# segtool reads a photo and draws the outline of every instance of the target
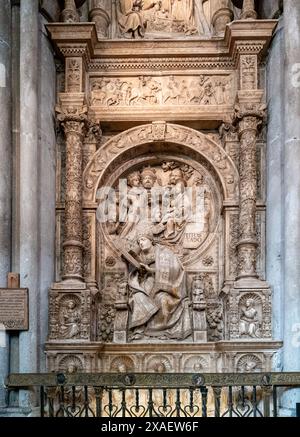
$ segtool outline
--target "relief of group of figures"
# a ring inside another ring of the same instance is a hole
[[[121,35],[126,38],[142,38],[152,33],[181,33],[187,35],[209,34],[209,25],[205,10],[206,6],[210,0],[119,0],[117,6],[117,16],[119,28]]]
[[[202,75],[198,76],[190,77],[173,76],[159,77],[141,76],[137,79],[129,78],[124,79],[104,77],[99,79],[92,79],[91,84],[91,105],[108,107],[117,106],[173,105],[222,105],[231,103],[233,93],[232,80],[232,76],[209,76]]]
[[[106,232],[117,242],[118,246],[124,247],[128,252],[135,251],[137,235],[146,229],[151,231],[155,239],[165,245],[172,246],[172,250],[182,256],[199,247],[207,237],[214,225],[214,196],[211,188],[205,176],[185,163],[173,161],[166,162],[156,165],[148,165],[139,170],[135,170],[127,175],[127,187],[126,193],[127,197],[125,217],[123,221],[109,221],[105,222]],[[103,198],[103,204],[108,209],[107,199]],[[121,213],[117,212],[116,219]],[[120,199],[116,199],[119,206]]]
[[[127,187],[127,217],[125,221],[118,220],[101,225],[102,230],[119,254],[109,252],[104,259],[103,270],[103,282],[99,283],[100,291],[94,315],[97,319],[95,337],[98,341],[113,342],[118,310],[116,303],[121,301],[126,304],[128,316],[126,324],[127,334],[127,341],[195,341],[195,328],[207,333],[207,341],[218,341],[228,337],[228,329],[225,325],[224,313],[225,309],[223,296],[221,298],[222,280],[219,276],[219,264],[217,251],[203,251],[203,246],[211,234],[215,234],[221,213],[221,200],[213,177],[206,167],[201,164],[183,158],[166,160],[153,156],[150,161],[143,159],[141,164],[135,163],[121,175],[114,179],[113,187],[118,194],[119,180],[123,179]],[[254,294],[246,293],[244,298],[229,305],[235,306],[232,338],[246,338],[251,339],[264,338],[266,329],[262,326],[263,312],[263,302]],[[86,325],[86,315],[83,311],[81,299],[70,294],[67,299],[56,301],[53,338],[70,339],[82,338],[82,327]],[[188,187],[201,188],[203,197],[203,222],[200,226],[191,219],[186,209],[186,191]],[[152,192],[153,188],[162,188],[170,194],[167,209],[162,209],[162,200],[152,209]],[[146,192],[147,204],[151,218],[147,214],[142,221],[138,210],[140,189]],[[188,269],[186,261],[193,251],[201,260],[202,268]],[[109,287],[105,279],[114,272],[119,272]],[[116,258],[122,259],[122,264]]]

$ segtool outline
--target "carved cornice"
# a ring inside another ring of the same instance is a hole
[[[143,70],[147,70],[151,71],[190,69],[196,70],[201,69],[214,69],[218,68],[223,69],[230,70],[234,69],[234,63],[230,57],[223,57],[184,57],[176,58],[172,57],[168,58],[150,58],[146,60],[144,58],[126,58],[126,61],[121,59],[111,60],[101,59],[93,60],[89,63],[88,68],[90,72],[99,71],[103,72],[106,71],[110,71]]]
[[[223,68],[232,68],[236,55],[242,53],[259,54],[263,55],[268,46],[278,20],[250,20],[248,21],[236,21],[227,26],[224,38],[205,39],[153,40],[134,41],[134,48],[132,41],[112,40],[98,41],[95,23],[53,23],[46,26],[50,36],[60,53],[65,56],[87,56],[87,59],[97,59],[97,63],[92,60],[88,67],[92,70],[118,69],[121,61],[124,69],[131,69],[152,68],[157,69],[166,68],[210,68],[214,65]],[[166,58],[166,52],[171,56]],[[189,58],[185,55],[189,53]]]

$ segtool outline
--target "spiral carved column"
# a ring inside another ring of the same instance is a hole
[[[243,108],[239,108],[236,116],[240,141],[240,205],[239,224],[240,234],[238,246],[238,279],[245,278],[257,278],[256,263],[257,240],[256,233],[256,212],[257,190],[257,174],[256,145],[258,129],[261,124],[264,117],[264,110],[255,105],[250,105],[252,109]]]
[[[76,280],[83,281],[83,243],[82,220],[82,172],[83,150],[83,143],[86,126],[86,117],[83,113],[78,115],[68,115],[58,116],[64,129],[66,140],[66,185],[65,208],[65,233],[63,247],[63,274],[62,276],[64,280]]]

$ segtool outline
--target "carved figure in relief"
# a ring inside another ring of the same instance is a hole
[[[141,192],[140,188],[141,176],[139,172],[136,171],[128,176],[127,181],[128,185],[130,188],[127,198],[128,208],[127,217],[127,221],[120,234],[122,237],[126,237],[133,231],[139,220],[141,216],[140,205],[140,198]]]
[[[207,321],[209,329],[209,340],[212,341],[217,341],[222,340],[223,336],[224,325],[223,320],[223,311],[221,306],[217,308],[209,308],[207,312]]]
[[[117,11],[118,21],[121,32],[125,37],[128,33],[132,38],[143,37],[145,32],[145,22],[143,16],[141,12],[143,8],[143,0],[119,0]]]
[[[170,76],[169,81],[167,85],[167,89],[164,93],[163,103],[165,104],[169,100],[173,101],[178,104],[179,104],[179,100],[181,95],[181,91],[179,83],[175,80],[174,76]]]
[[[61,337],[66,338],[73,338],[77,337],[80,332],[80,325],[81,317],[80,312],[77,308],[76,302],[72,300],[68,300],[61,312],[60,323],[61,321]]]
[[[168,77],[156,78],[149,76],[140,76],[138,80],[129,78],[124,79],[114,78],[104,78],[92,81],[91,86],[91,104],[95,106],[135,106],[158,105],[185,105],[189,104],[198,105],[214,105],[218,104],[222,105],[231,103],[232,97],[232,79],[227,77],[218,76],[212,77],[201,75],[197,78],[191,77],[181,78],[172,75]]]
[[[157,81],[150,77],[141,76],[139,79],[139,87],[134,88],[134,87],[130,89],[130,96],[128,99],[129,105],[138,104],[146,104],[144,103],[155,104],[160,103],[159,98],[159,94],[162,89],[161,84]]]
[[[260,324],[259,323],[257,310],[255,309],[254,300],[252,299],[247,299],[246,304],[246,306],[241,309],[240,324],[240,335],[244,335],[252,337],[252,338],[259,337],[258,332]]]
[[[198,303],[205,304],[204,288],[203,281],[202,277],[199,275],[200,276],[196,276],[193,281],[192,291],[193,301],[194,303]]]
[[[143,38],[147,32],[182,33],[186,35],[193,35],[197,33],[202,34],[209,34],[209,26],[203,5],[207,0],[119,0],[117,6],[117,17],[120,30],[123,37],[132,38]]]
[[[132,332],[131,340],[138,340],[146,337],[164,339],[173,339],[182,340],[188,337],[191,333],[191,325],[188,300],[186,292],[185,281],[185,272],[178,258],[169,248],[153,244],[153,236],[152,232],[144,232],[138,236],[137,241],[140,248],[140,253],[138,257],[141,264],[140,269],[134,269],[129,276],[129,281],[130,297],[129,302],[131,310],[130,322],[129,327]]]
[[[165,226],[164,237],[167,241],[174,243],[179,241],[182,237],[189,219],[191,211],[189,200],[185,193],[185,189],[186,185],[181,168],[177,168],[172,170],[170,174],[170,184],[172,188],[171,193],[171,200],[168,208],[166,212],[162,218],[161,223]]]

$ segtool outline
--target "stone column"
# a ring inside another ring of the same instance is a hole
[[[225,31],[226,27],[226,25],[230,23],[233,19],[234,15],[233,13],[231,1],[229,0],[215,0],[212,4],[213,10],[215,11],[213,14],[212,19],[212,23],[215,33],[221,33]]]
[[[86,115],[79,112],[75,115],[71,114],[65,114],[58,117],[62,123],[64,129],[66,140],[66,184],[65,207],[65,232],[63,248],[63,280],[79,281],[83,281],[83,243],[82,220],[82,174],[83,152],[83,143],[85,132]]]
[[[257,190],[257,172],[256,149],[256,144],[258,132],[258,128],[261,123],[264,116],[264,111],[257,103],[249,103],[240,106],[236,115],[238,122],[238,129],[240,141],[240,211],[239,220],[240,236],[238,244],[238,279],[249,279],[258,277],[256,269],[256,252],[257,248],[256,227],[256,212]]]
[[[257,14],[255,10],[255,0],[244,0],[243,5],[242,13],[241,15],[241,19],[255,19],[257,18]]]
[[[11,269],[11,188],[12,184],[11,177],[12,156],[11,121],[11,70],[10,66],[11,62],[11,2],[7,0],[1,3],[0,24],[0,112],[1,116],[0,135],[0,177],[1,181],[0,186],[0,287],[6,287],[8,273]],[[7,335],[0,333],[1,339],[6,344],[0,344],[0,387],[3,386],[3,381],[9,370],[9,340]],[[5,391],[0,388],[0,407],[5,404]]]
[[[256,155],[257,143],[258,129],[265,115],[264,107],[261,103],[263,96],[263,91],[258,89],[258,55],[262,48],[262,44],[258,43],[252,49],[252,53],[247,53],[243,45],[236,47],[239,54],[239,83],[240,91],[238,91],[235,119],[237,125],[240,142],[240,158],[239,162],[240,184],[240,205],[239,226],[240,234],[238,246],[238,274],[237,279],[241,281],[252,281],[258,278],[256,267],[256,253],[258,244],[256,234],[256,214],[257,192],[257,159]]]
[[[106,0],[91,0],[90,5],[90,14],[89,12],[90,21],[95,22],[98,36],[98,38],[107,38],[108,34],[109,26],[111,21],[110,16],[108,12],[109,8],[111,8],[111,2]]]
[[[300,67],[300,3],[296,0],[284,0],[284,22],[285,44],[281,62],[285,65],[285,130],[284,153],[284,235],[284,303],[284,371],[300,371],[300,174],[299,170],[300,156]],[[291,393],[285,403],[285,407],[295,410],[295,403],[300,401],[300,392],[296,390]]]
[[[76,7],[75,0],[65,0],[65,6],[62,12],[61,16],[61,20],[64,22],[70,23],[75,22],[79,22],[80,20],[78,12]]]
[[[21,1],[20,18],[20,27],[21,31],[20,42],[20,170],[20,222],[19,226],[20,242],[20,272],[21,286],[29,288],[29,306],[30,310],[29,321],[29,331],[21,333],[19,349],[20,363],[19,369],[21,373],[35,373],[38,369],[38,322],[39,300],[39,208],[38,193],[39,189],[38,176],[39,161],[38,132],[38,118],[39,114],[38,101],[38,69],[39,61],[38,57],[39,15],[39,0],[29,0]],[[28,391],[20,391],[20,406],[27,407],[31,405],[31,400]],[[31,60],[26,62],[23,60]]]

